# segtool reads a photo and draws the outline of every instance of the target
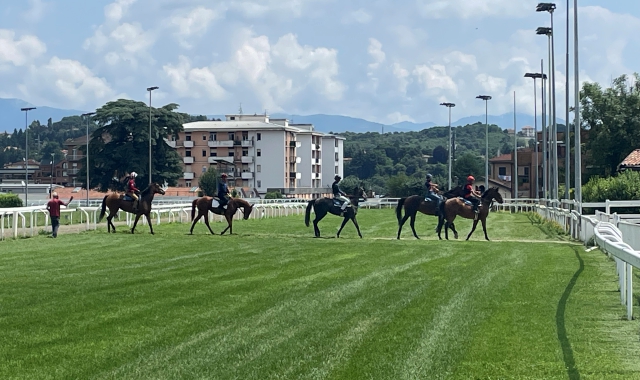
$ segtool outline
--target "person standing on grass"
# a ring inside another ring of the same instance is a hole
[[[52,237],[56,239],[59,226],[60,212],[60,206],[62,205],[67,206],[73,199],[72,195],[67,204],[59,199],[57,192],[52,192],[52,198],[47,204],[47,209],[49,213],[51,218],[52,232]]]

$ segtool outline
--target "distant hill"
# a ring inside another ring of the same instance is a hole
[[[0,98],[0,132],[6,131],[11,132],[15,129],[25,128],[25,112],[19,109],[23,108],[35,106],[20,99],[12,99]],[[46,124],[47,120],[51,118],[53,122],[58,121],[64,117],[68,116],[79,115],[88,111],[58,109],[45,106],[36,106],[37,108],[28,112],[28,125],[34,120],[39,120],[42,124]]]

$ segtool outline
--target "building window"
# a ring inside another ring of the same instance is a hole
[[[529,175],[529,167],[524,167],[524,175],[528,177]]]
[[[202,150],[202,157],[206,157],[207,155],[207,154],[206,150]]]
[[[506,167],[499,167],[499,175],[502,176],[506,176]]]
[[[217,151],[215,149],[211,149],[210,152],[210,157],[216,157],[217,155]]]
[[[257,133],[257,140],[260,141],[261,139],[261,133]]]
[[[186,181],[185,183],[186,187],[191,187],[191,181]]]
[[[256,170],[258,171],[256,172],[261,172],[261,165],[257,165]]]
[[[339,157],[338,153],[335,153],[335,161],[339,161]]]
[[[208,167],[204,166],[202,168],[202,173],[205,173],[207,170],[207,168]]]
[[[261,180],[257,180],[257,187],[260,188],[261,188]]]
[[[215,132],[210,132],[209,137],[209,141],[215,141],[217,140],[217,136]]]
[[[333,140],[335,141],[335,147],[339,147],[339,143],[337,139]]]
[[[257,149],[257,156],[260,157],[261,155],[261,149]]]
[[[248,133],[247,131],[243,131],[242,134],[242,140],[244,141],[248,140]]]
[[[203,141],[206,141],[207,139],[206,135],[203,135],[202,138]]]
[[[339,167],[337,166],[335,166],[335,174],[339,174]]]
[[[231,150],[229,150],[228,155],[229,157],[233,157],[234,156],[234,152]]]
[[[235,135],[233,132],[229,132],[228,135],[228,139],[233,141],[235,138],[234,139]]]
[[[185,152],[185,156],[187,157],[191,157],[191,150],[186,150]]]
[[[187,141],[191,141],[191,134],[189,133],[187,133],[185,137],[186,142]]]
[[[231,116],[230,119],[231,120],[235,120],[235,116]]]
[[[242,156],[248,156],[248,150],[247,148],[243,148],[242,152]]]

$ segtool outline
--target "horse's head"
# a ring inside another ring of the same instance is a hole
[[[245,203],[247,204],[242,206],[243,210],[243,219],[247,220],[249,217],[253,209],[254,205],[247,202]]]
[[[356,188],[356,197],[358,198],[362,197],[365,201],[367,201],[366,190],[365,192],[364,185],[362,184]]]
[[[491,201],[495,199],[498,203],[502,204],[503,200],[502,196],[499,192],[498,187],[491,187],[483,193],[482,197],[483,199]]]
[[[161,187],[157,182],[156,184],[155,182],[150,185],[150,189],[154,194],[158,194],[165,195],[165,193],[166,187]]]

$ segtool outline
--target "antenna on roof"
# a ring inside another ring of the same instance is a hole
[[[242,115],[243,113],[242,107],[242,103],[240,101],[239,110],[239,115]]]
[[[265,108],[264,112],[264,116],[267,116],[267,109]]]

